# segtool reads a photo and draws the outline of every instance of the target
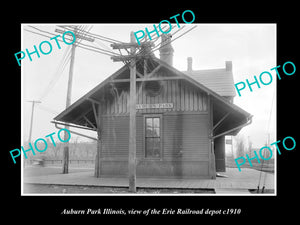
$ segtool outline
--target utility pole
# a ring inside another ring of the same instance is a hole
[[[138,57],[136,53],[136,49],[143,46],[151,46],[154,44],[145,42],[138,45],[135,41],[134,33],[132,31],[130,34],[130,43],[124,43],[110,44],[115,49],[125,49],[130,48],[130,54],[127,56],[115,56],[111,57],[113,61],[130,61],[129,65],[130,71],[130,95],[129,106],[130,110],[129,117],[129,145],[128,164],[129,192],[136,192],[136,61]]]
[[[130,93],[129,108],[130,112],[129,119],[129,145],[128,164],[129,192],[136,192],[136,61],[135,54],[137,45],[138,46],[135,42],[134,34],[132,31],[130,34],[130,44],[125,44],[127,43],[116,45],[112,44],[111,46],[114,48],[130,48],[130,55],[126,57],[131,61],[129,66],[130,70]],[[115,61],[122,61],[126,59],[122,58],[111,57]]]
[[[71,53],[71,57],[69,71],[69,75],[67,92],[66,103],[66,108],[68,108],[71,104],[72,82],[73,80],[74,60],[75,56],[75,51],[76,45],[79,39],[79,38],[88,41],[92,42],[95,40],[92,38],[88,38],[78,34],[78,30],[76,26],[74,29],[74,33],[76,38],[76,41],[72,44]],[[64,146],[63,157],[63,174],[67,174],[68,173],[69,163],[69,144],[67,141]],[[58,29],[54,30],[59,33],[64,33],[65,31]],[[64,136],[64,140],[68,139],[68,135],[65,131]],[[69,126],[67,124],[64,128],[69,130]]]
[[[66,101],[66,110],[71,104],[71,96],[72,90],[73,72],[74,66],[75,54],[76,40],[75,42],[71,48],[71,55],[69,71],[69,75],[67,92]],[[69,144],[68,142],[64,144],[63,159],[63,174],[68,174],[69,162]],[[69,137],[66,137],[66,131],[64,134],[64,140],[65,140]],[[69,126],[67,125],[66,124],[65,129],[69,130]],[[76,36],[76,27],[75,29],[75,38]]]
[[[29,143],[31,142],[32,130],[33,125],[33,121],[34,109],[35,103],[41,103],[41,101],[37,101],[34,100],[30,101],[26,101],[28,102],[32,102],[32,106],[31,119],[30,128],[28,142]]]
[[[132,59],[130,63],[130,111],[129,138],[129,156],[128,161],[129,187],[129,191],[132,192],[136,192],[136,59]],[[134,45],[134,36],[133,32],[131,32],[130,37],[130,43]],[[133,55],[135,54],[136,48],[131,46],[130,50],[130,54]]]
[[[26,101],[28,102],[32,102],[32,106],[31,117],[30,127],[29,134],[28,143],[32,142],[31,141],[32,131],[33,123],[33,119],[34,111],[35,103],[41,103],[41,101],[37,101],[33,100],[31,101]],[[25,161],[24,161],[23,168],[25,168]],[[25,160],[24,158],[26,157],[23,156],[23,159]]]

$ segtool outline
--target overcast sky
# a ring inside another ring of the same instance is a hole
[[[259,76],[262,71],[270,71],[273,75],[273,82],[267,86],[261,85],[260,89],[253,85],[254,92],[244,89],[240,98],[237,94],[234,103],[253,115],[253,123],[247,127],[243,128],[240,134],[252,141],[254,147],[262,147],[266,141],[267,133],[271,132],[271,143],[276,140],[276,94],[276,83],[277,79],[274,72],[269,69],[276,66],[276,24],[197,24],[196,28],[173,42],[174,53],[173,66],[179,70],[187,70],[187,57],[193,57],[193,69],[212,69],[225,67],[225,61],[232,61],[234,79],[235,83],[248,79],[252,81],[254,75]],[[31,103],[27,100],[41,100],[42,102],[35,107],[32,137],[32,141],[58,131],[51,122],[56,115],[65,109],[69,64],[66,65],[63,73],[58,73],[61,62],[70,47],[60,41],[61,49],[57,49],[54,41],[50,41],[53,45],[53,51],[48,55],[32,56],[32,62],[25,58],[22,62],[23,111],[22,115],[24,140],[28,140],[31,111]],[[76,47],[72,95],[71,103],[73,103],[113,73],[125,64],[121,62],[113,62],[108,56]],[[154,24],[84,24],[91,28],[90,32],[126,42],[130,41],[130,32],[150,28]],[[56,24],[22,24],[22,51],[28,50],[33,52],[33,45],[39,46],[42,41],[49,41],[49,38],[37,35],[24,30],[23,28],[38,32],[27,26],[30,25],[55,34]],[[97,41],[93,45],[108,50],[112,50],[108,42]],[[170,33],[174,32],[179,28],[175,27]],[[271,111],[272,100],[274,96],[273,108]],[[75,140],[77,136],[73,135],[71,140]],[[90,139],[80,138],[82,142]],[[81,42],[85,44],[92,44],[85,41]],[[271,123],[268,128],[269,118]],[[155,55],[159,57],[157,50]],[[55,35],[47,34],[51,37]],[[89,133],[94,136],[97,134]]]

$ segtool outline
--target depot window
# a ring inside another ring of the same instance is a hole
[[[145,158],[161,158],[162,154],[161,152],[162,148],[161,144],[162,140],[161,135],[161,117],[160,115],[158,116],[146,116],[145,119]]]

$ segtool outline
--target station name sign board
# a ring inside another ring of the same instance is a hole
[[[136,108],[137,110],[144,109],[168,109],[173,108],[173,103],[157,103],[153,104],[136,104]]]

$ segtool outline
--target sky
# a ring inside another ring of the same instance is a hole
[[[234,81],[236,83],[247,80],[254,81],[254,76],[258,77],[264,71],[269,71],[273,76],[273,82],[269,85],[261,85],[260,89],[253,85],[253,93],[247,88],[241,92],[242,96],[235,96],[234,103],[254,116],[252,124],[242,129],[239,135],[250,139],[254,147],[262,147],[265,143],[269,132],[271,143],[276,141],[276,85],[277,79],[274,71],[269,70],[276,66],[276,24],[194,24],[186,25],[186,29],[196,25],[198,26],[193,30],[172,42],[174,50],[173,66],[177,69],[182,71],[187,69],[187,57],[193,57],[193,70],[225,68],[225,61],[232,61]],[[39,32],[30,26],[55,34],[56,25],[66,25],[64,24],[22,24],[22,42],[20,51],[27,49],[31,52],[35,44],[37,48],[42,41],[50,41],[52,45],[52,52],[47,55],[40,54],[40,59],[33,53],[31,62],[28,57],[21,61],[22,81],[22,133],[23,141],[28,141],[32,105],[31,100],[38,100],[42,102],[35,105],[33,125],[32,142],[38,138],[43,138],[50,133],[59,132],[50,121],[57,115],[65,109],[68,77],[69,71],[69,62],[64,67],[62,62],[64,58],[69,58],[70,45],[60,42],[61,49],[57,48],[54,40],[26,31],[27,30]],[[113,62],[109,56],[77,47],[75,51],[73,81],[71,103],[73,103],[124,65],[122,62]],[[125,42],[130,42],[130,32],[152,28],[153,24],[86,24],[91,33],[100,35]],[[112,51],[110,43],[98,40],[93,43],[83,41],[81,42]],[[73,135],[71,141],[89,141],[91,140]],[[96,133],[87,131],[89,135],[96,137]],[[171,34],[178,30],[177,26],[171,30]],[[154,54],[159,58],[158,50]],[[176,38],[182,31],[172,37]],[[53,37],[56,35],[45,34]],[[60,68],[65,68],[61,73]],[[46,44],[43,49],[47,50]]]

